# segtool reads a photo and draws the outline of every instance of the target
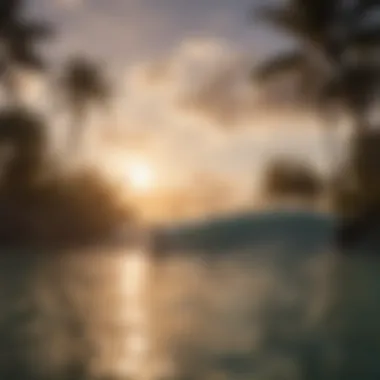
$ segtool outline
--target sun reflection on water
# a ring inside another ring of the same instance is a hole
[[[116,366],[121,374],[130,376],[134,378],[145,379],[149,377],[147,363],[150,349],[149,334],[148,306],[147,303],[147,285],[149,265],[149,261],[146,252],[137,249],[130,252],[124,257],[120,263],[119,270],[120,288],[122,292],[124,300],[124,307],[123,312],[128,326],[130,330],[127,338],[124,355],[123,354]]]

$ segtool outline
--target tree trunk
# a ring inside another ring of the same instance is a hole
[[[69,139],[69,149],[77,152],[81,147],[83,143],[84,133],[85,130],[84,125],[86,121],[86,105],[82,102],[77,102],[73,104],[72,115],[72,122],[71,131]]]
[[[351,246],[363,241],[380,227],[380,167],[378,163],[380,158],[380,131],[367,129],[365,124],[358,124],[354,131],[351,141],[349,163],[349,172],[344,175],[353,178],[356,185],[356,189],[353,201],[353,211],[351,216],[346,215],[346,210],[340,210],[341,223],[338,234],[342,245]]]

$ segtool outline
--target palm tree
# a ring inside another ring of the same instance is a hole
[[[339,2],[335,0],[310,1],[304,0],[289,0],[285,5],[266,5],[258,9],[254,15],[259,21],[263,21],[271,26],[296,38],[299,43],[296,49],[282,52],[257,66],[253,71],[253,79],[261,86],[280,78],[292,75],[295,81],[295,87],[296,103],[304,109],[318,109],[325,108],[322,114],[325,119],[324,124],[328,129],[330,135],[332,131],[330,127],[336,123],[336,113],[330,112],[330,103],[325,102],[326,97],[321,96],[327,84],[334,75],[334,69],[338,64],[341,46],[339,38],[334,37],[332,32],[339,14]],[[327,155],[329,158],[333,150],[330,145],[332,136],[328,136],[325,146]]]
[[[68,106],[72,116],[72,141],[71,146],[77,146],[81,141],[87,116],[90,106],[95,105],[106,105],[110,93],[108,83],[101,69],[93,62],[83,57],[76,57],[69,60],[66,65],[61,80],[61,84],[65,102]]]
[[[264,84],[278,77],[295,73],[297,78],[297,89],[302,107],[307,106],[317,107],[326,116],[332,116],[329,107],[334,101],[339,103],[351,114],[356,129],[364,129],[368,123],[366,119],[377,76],[377,70],[365,56],[366,62],[361,62],[361,53],[371,50],[380,43],[380,27],[362,29],[361,20],[367,13],[371,13],[379,3],[375,0],[360,0],[352,7],[343,7],[342,2],[335,0],[291,0],[284,6],[266,6],[258,10],[257,14],[259,18],[281,30],[296,37],[300,43],[299,48],[288,52],[284,52],[265,62],[254,69],[254,79],[259,83]]]
[[[299,40],[300,44],[299,49],[281,53],[254,69],[254,78],[261,83],[265,82],[281,75],[287,75],[292,72],[296,72],[298,77],[298,86],[304,100],[306,95],[314,95],[315,88],[320,82],[321,74],[325,74],[325,70],[330,68],[328,64],[331,57],[335,56],[333,49],[330,46],[328,35],[334,20],[336,12],[336,1],[312,1],[292,0],[284,6],[265,6],[258,9],[256,14],[259,19],[280,30],[295,37]],[[314,83],[309,82],[311,78],[315,79]],[[305,88],[309,90],[304,94]],[[317,74],[317,76],[311,74]]]
[[[380,5],[379,0],[359,0],[351,7],[343,8],[340,1],[322,0],[290,0],[286,6],[266,6],[258,10],[258,17],[283,30],[297,37],[300,42],[299,48],[293,51],[282,53],[258,66],[254,71],[254,80],[264,84],[279,76],[288,75],[293,72],[297,74],[298,91],[302,107],[308,105],[318,109],[331,122],[336,122],[337,109],[333,106],[337,105],[350,115],[356,132],[361,133],[366,132],[370,124],[370,110],[377,95],[380,77],[380,72],[377,61],[370,56],[380,46],[380,23],[368,27],[365,22],[366,16],[371,15]]]
[[[19,100],[19,91],[16,80],[16,74],[19,69],[23,69],[40,70],[44,68],[44,63],[35,45],[43,41],[52,35],[52,28],[47,23],[28,19],[23,16],[23,10],[25,6],[25,0],[2,0],[0,7],[0,44],[3,54],[0,60],[0,77],[5,88],[8,100],[12,103],[17,103]]]
[[[301,43],[298,50],[287,53],[283,53],[258,67],[254,72],[255,79],[262,84],[280,75],[287,75],[292,71],[298,74],[298,89],[302,105],[318,106],[323,115],[336,117],[336,107],[330,107],[338,103],[353,120],[354,132],[351,153],[348,165],[349,171],[344,177],[354,183],[354,189],[350,187],[349,203],[356,209],[355,213],[366,215],[368,210],[373,209],[373,175],[373,159],[370,164],[366,158],[363,162],[363,155],[367,156],[367,146],[371,127],[370,112],[379,91],[380,70],[374,56],[380,45],[380,22],[368,23],[368,16],[375,13],[380,5],[379,0],[359,0],[346,6],[343,2],[327,0],[292,0],[284,7],[265,7],[258,12],[259,17],[289,33],[297,37]],[[338,186],[342,186],[341,180]]]

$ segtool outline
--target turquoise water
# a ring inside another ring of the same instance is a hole
[[[334,222],[328,215],[303,212],[268,213],[239,215],[214,220],[167,227],[161,233],[165,238],[165,251],[153,252],[148,244],[130,246],[122,243],[53,254],[32,253],[27,250],[5,254],[0,259],[0,353],[0,378],[25,379],[248,379],[276,380],[285,379],[380,379],[380,302],[379,259],[374,255],[362,255],[357,251],[346,257],[333,250],[331,244]]]

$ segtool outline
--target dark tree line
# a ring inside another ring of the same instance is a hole
[[[49,76],[48,64],[38,49],[40,45],[55,36],[54,27],[44,20],[36,20],[26,17],[25,9],[27,4],[26,0],[2,0],[0,4],[0,47],[3,53],[0,60],[0,81],[6,96],[6,103],[0,109],[0,153],[3,158],[0,182],[0,244],[55,244],[101,237],[108,234],[116,227],[131,219],[130,211],[121,206],[117,200],[114,190],[95,173],[85,172],[68,175],[60,172],[49,159],[46,153],[49,142],[46,133],[49,126],[43,116],[23,105],[21,99],[24,88],[17,82],[17,75],[25,70],[42,72]],[[60,96],[72,118],[70,147],[64,154],[70,155],[81,148],[81,144],[85,138],[87,113],[90,107],[105,104],[110,92],[110,86],[101,67],[84,56],[76,56],[68,59],[57,79],[59,86],[51,91],[51,96]]]

